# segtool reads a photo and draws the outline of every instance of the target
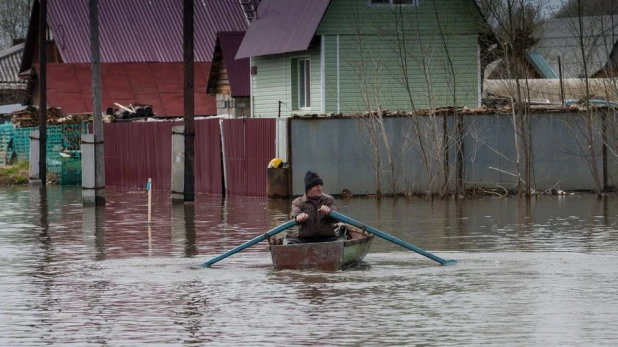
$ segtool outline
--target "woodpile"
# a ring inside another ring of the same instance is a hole
[[[114,105],[118,107],[117,109],[109,108],[106,109],[105,114],[110,117],[113,117],[114,120],[123,121],[129,121],[153,117],[155,116],[151,105],[134,105],[124,106],[120,104],[116,103]]]
[[[120,121],[128,121],[141,120],[155,116],[151,105],[135,105],[124,106],[116,103],[117,109],[108,108],[103,115],[103,123],[110,123]],[[64,114],[60,108],[52,107],[47,109],[47,124],[51,125],[70,124],[89,122],[94,120],[92,113],[80,113]],[[18,128],[39,127],[39,111],[37,107],[33,106],[29,106],[25,109],[11,113],[11,122]]]
[[[65,115],[59,108],[51,107],[47,109],[47,124],[50,125],[71,124],[87,122],[93,120],[92,114],[75,114]],[[11,114],[11,122],[18,128],[36,127],[40,125],[39,109],[33,106],[30,106],[23,110],[16,111]]]

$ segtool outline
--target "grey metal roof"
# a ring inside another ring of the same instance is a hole
[[[99,0],[99,16],[101,59],[102,63],[119,62],[183,62],[182,31],[182,22],[183,1],[177,0]],[[88,1],[64,0],[48,1],[48,19],[64,63],[90,63],[90,45]],[[212,58],[217,31],[246,31],[248,24],[243,9],[237,0],[195,0],[195,29],[194,58],[196,62],[209,62]]]
[[[262,0],[257,10],[257,16],[253,19],[236,55],[236,59],[298,51],[302,51],[307,49],[331,0]]]
[[[594,75],[605,67],[614,48],[618,42],[618,15],[607,15],[605,16],[594,16],[582,17],[582,30],[579,29],[579,21],[577,17],[554,19],[546,21],[543,27],[541,40],[534,48],[544,57],[555,72],[559,72],[558,57],[562,60],[563,78],[579,78],[584,77],[583,57],[579,34],[581,33],[588,69],[588,77]]]
[[[25,81],[21,81],[18,77],[19,70],[24,48],[24,42],[19,44],[11,47],[0,51],[0,84],[5,85],[14,83],[17,84],[25,84]]]

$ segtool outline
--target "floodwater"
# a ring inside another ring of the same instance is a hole
[[[103,208],[82,208],[80,188],[40,188],[0,188],[0,346],[202,346],[280,346],[303,345],[344,346],[613,346],[618,344],[618,197],[600,199],[586,194],[523,200],[515,198],[490,198],[458,202],[355,199],[338,202],[340,212],[402,239],[446,259],[457,259],[456,266],[445,266],[386,241],[377,238],[361,267],[336,273],[273,271],[265,243],[259,243],[204,270],[198,265],[286,221],[290,202],[198,195],[194,205],[172,204],[167,192],[154,191],[151,228],[147,223],[147,195],[143,192],[107,188],[107,205]]]

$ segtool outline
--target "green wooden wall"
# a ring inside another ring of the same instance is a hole
[[[381,31],[392,31],[396,29],[417,30],[421,33],[432,35],[440,31],[450,34],[465,35],[470,34],[474,35],[486,27],[480,14],[474,4],[474,0],[419,0],[419,7],[407,5],[399,6],[377,5],[369,6],[369,0],[332,0],[317,30],[317,35],[350,35],[367,34],[374,35]]]
[[[253,103],[253,117],[276,117],[278,113],[278,101],[282,100],[281,115],[329,112],[355,113],[380,108],[384,109],[408,111],[412,109],[458,105],[476,107],[479,103],[479,55],[478,32],[483,29],[481,16],[471,0],[419,0],[419,6],[369,6],[369,0],[332,0],[316,32],[321,38],[317,47],[307,51],[252,58],[252,64],[258,66],[258,73],[252,77]],[[311,57],[312,79],[312,106],[310,110],[298,110],[296,103],[296,71],[293,59]]]
[[[373,110],[379,107],[383,109],[410,111],[413,104],[416,109],[454,105],[478,106],[479,93],[479,75],[478,46],[474,35],[444,38],[429,35],[420,40],[406,40],[405,45],[377,36],[365,36],[359,41],[355,36],[325,36],[326,111],[349,113]]]
[[[293,113],[319,113],[321,109],[321,72],[320,47],[303,52],[294,52],[285,54],[256,57],[252,57],[252,64],[258,67],[257,74],[252,76],[253,114],[254,117],[278,117],[279,100],[283,102],[281,106],[281,116],[288,116]],[[296,88],[291,87],[297,78],[296,69],[293,67],[295,60],[301,58],[311,58],[311,110],[305,111],[300,111],[296,106],[296,97],[291,97]]]

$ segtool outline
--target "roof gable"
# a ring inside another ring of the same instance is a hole
[[[294,52],[307,50],[315,35],[364,35],[386,30],[397,30],[397,25],[393,19],[396,12],[393,6],[384,4],[370,5],[368,0],[262,0],[257,10],[257,15],[250,25],[236,57],[241,58]],[[422,0],[414,5],[404,4],[400,7],[407,23],[411,25],[419,20],[429,23],[436,22],[436,16],[440,17],[442,29],[456,35],[485,32],[492,33],[474,0]],[[435,32],[434,28],[426,26],[427,32]]]
[[[236,55],[236,59],[299,51],[303,51],[307,49],[326,10],[331,0],[262,0],[257,10],[257,16],[253,19]]]
[[[250,96],[250,81],[249,74],[250,66],[249,58],[235,59],[236,54],[246,32],[219,32],[211,69],[219,69],[221,61],[225,64],[232,97],[243,97]],[[217,87],[217,80],[212,76],[217,76],[219,71],[211,71],[211,77],[208,84],[208,94],[214,94]]]

